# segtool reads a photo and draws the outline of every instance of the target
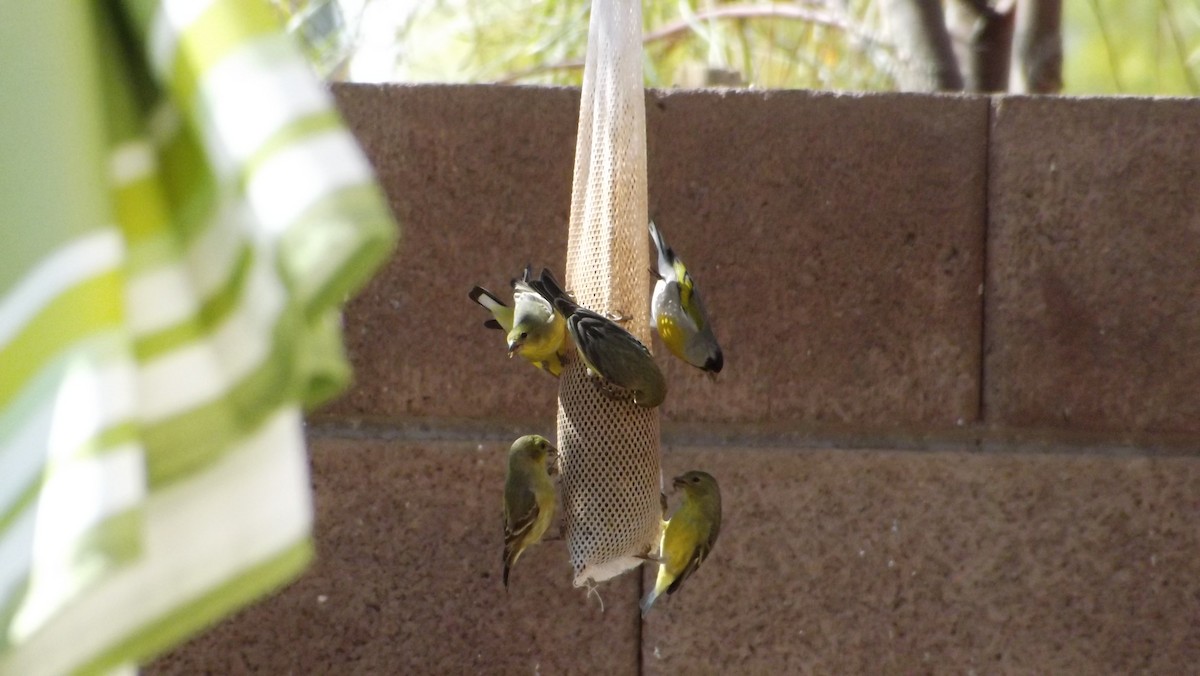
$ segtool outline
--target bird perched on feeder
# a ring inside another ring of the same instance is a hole
[[[663,594],[673,594],[700,566],[712,550],[719,534],[721,523],[721,499],[718,484],[710,474],[702,471],[690,471],[673,479],[673,486],[685,492],[682,505],[669,520],[663,532],[658,560],[659,567],[654,587],[640,603],[642,615],[646,615],[657,598]]]
[[[635,404],[647,408],[658,406],[665,398],[667,389],[665,379],[647,347],[629,332],[610,319],[577,304],[557,283],[546,269],[534,285],[566,319],[568,332],[579,354],[590,372],[602,378],[605,383],[631,394]]]
[[[723,356],[693,278],[671,247],[667,245],[654,222],[649,221],[649,231],[657,252],[657,270],[651,270],[657,277],[652,297],[651,308],[655,327],[664,344],[678,358],[713,375],[720,372],[723,366]]]
[[[540,541],[552,521],[555,508],[555,493],[547,463],[548,459],[553,460],[551,467],[557,467],[557,449],[540,435],[526,435],[516,440],[509,449],[504,494],[504,553],[503,584],[507,588],[510,571],[526,548]]]
[[[560,377],[562,370],[562,357],[566,355],[569,348],[565,318],[555,310],[550,301],[532,288],[531,267],[527,265],[520,280],[512,280],[514,308],[509,308],[493,294],[480,286],[474,287],[469,294],[470,299],[489,311],[493,318],[484,323],[486,327],[505,331],[508,355],[518,354],[531,363],[556,377]]]

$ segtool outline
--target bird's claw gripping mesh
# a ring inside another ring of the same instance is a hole
[[[645,96],[642,84],[641,0],[596,0],[592,7],[578,131],[566,276],[567,288],[580,303],[599,313],[620,311],[627,319],[624,327],[648,346],[650,338],[646,171]],[[572,359],[561,376],[558,420],[565,530],[576,586],[593,586],[642,563],[640,556],[656,550],[661,530],[659,428],[657,411],[636,406],[629,398],[612,399],[590,379],[581,359]]]

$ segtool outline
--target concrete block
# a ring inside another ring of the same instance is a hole
[[[554,415],[558,381],[515,358],[508,361],[503,333],[481,327],[489,314],[466,297],[473,286],[481,284],[511,304],[510,280],[519,275],[526,262],[563,271],[579,96],[571,90],[517,87],[340,85],[332,88],[342,113],[374,166],[401,227],[402,240],[396,255],[347,309],[345,335],[356,382],[346,395],[316,415],[322,419],[423,417],[551,420]]]
[[[985,412],[988,422],[998,426],[1053,428],[1110,434],[1200,431],[1200,280],[1200,101],[1005,97],[997,100],[993,114],[987,263]]]
[[[950,426],[975,420],[978,409],[979,339],[986,153],[986,100],[981,98],[886,95],[843,95],[807,92],[678,92],[657,96],[648,110],[651,208],[668,239],[696,276],[726,353],[726,367],[716,386],[674,359],[666,364],[672,391],[664,407],[666,421],[793,421],[890,427],[906,425]]]
[[[648,94],[650,209],[699,282],[726,352],[726,369],[715,384],[657,348],[671,391],[663,410],[667,421],[800,422],[857,426],[954,425],[977,417],[987,99],[893,95],[846,96],[803,92],[665,92]],[[476,282],[499,292],[526,261],[560,270],[565,252],[578,92],[572,89],[336,86],[339,104],[375,165],[406,234],[398,255],[347,312],[347,345],[359,380],[351,392],[317,418],[395,418],[419,416],[545,420],[553,416],[556,383],[526,365],[504,360],[501,336],[479,328],[486,315],[464,297]]]
[[[318,439],[312,445],[317,533],[317,562],[301,579],[274,596],[243,611],[146,668],[146,674],[240,674],[565,673],[635,674],[639,657],[637,596],[640,582],[633,573],[601,587],[606,612],[584,590],[571,588],[571,570],[563,541],[547,542],[527,550],[512,572],[508,594],[502,585],[502,492],[506,443],[417,445],[394,442]]]
[[[1190,458],[1145,458],[1074,455],[998,455],[962,452],[810,451],[735,448],[715,450],[666,450],[663,470],[669,477],[689,469],[707,469],[720,480],[724,501],[724,527],[711,556],[676,595],[652,608],[643,628],[643,673],[789,673],[846,674],[988,673],[1186,673],[1192,671],[1200,643],[1194,608],[1200,596],[1200,533],[1194,525],[1200,506],[1200,461]]]

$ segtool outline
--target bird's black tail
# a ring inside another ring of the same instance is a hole
[[[559,312],[569,316],[578,306],[570,295],[561,286],[548,268],[543,268],[537,280],[533,280],[530,284],[539,294],[553,305]]]

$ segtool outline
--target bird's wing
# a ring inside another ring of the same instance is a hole
[[[618,375],[618,369],[627,370],[630,365],[628,359],[630,349],[639,350],[645,358],[652,360],[649,350],[634,336],[614,322],[585,308],[578,307],[568,320],[568,327],[577,347],[587,363],[604,377],[610,379]]]
[[[650,232],[657,254],[657,269],[655,272],[660,279],[673,279],[675,255],[673,251],[666,243],[654,222],[650,220],[649,227]]]
[[[703,330],[706,324],[706,312],[702,301],[690,273],[684,273],[680,288],[681,305],[697,330]]]
[[[589,363],[594,363],[593,358],[596,352],[596,346],[605,339],[604,334],[607,329],[605,324],[607,320],[579,306],[570,316],[568,320],[568,328],[577,347],[583,352]]]
[[[547,316],[551,315],[554,310],[552,303],[537,289],[530,282],[520,281],[514,282],[514,304],[523,307],[528,307],[528,304],[533,304],[542,308],[541,312]]]
[[[667,589],[667,594],[673,594],[691,574],[697,570],[710,552],[712,547],[712,539],[710,539],[698,544],[694,550],[685,567]]]
[[[514,506],[519,514],[506,513],[505,536],[505,545],[506,553],[527,534],[536,522],[540,514],[540,507],[532,490],[525,489],[517,500],[519,504]]]

